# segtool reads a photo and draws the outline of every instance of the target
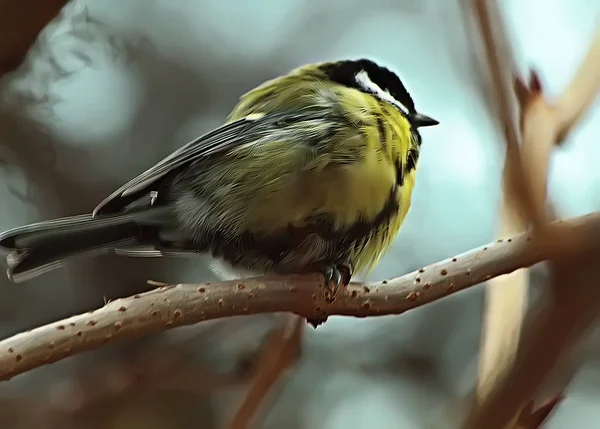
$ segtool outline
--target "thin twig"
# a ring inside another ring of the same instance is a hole
[[[555,257],[550,250],[537,245],[524,233],[502,241],[492,243],[388,281],[360,284],[352,283],[339,291],[332,303],[325,300],[323,276],[319,274],[301,275],[284,277],[270,276],[225,282],[168,286],[127,298],[118,299],[97,310],[45,325],[0,341],[0,380],[6,380],[34,368],[60,360],[78,353],[100,347],[104,344],[207,320],[238,315],[280,312],[291,312],[306,318],[319,319],[331,315],[340,315],[362,317],[400,314],[495,277]],[[585,242],[592,250],[600,246],[600,212],[594,214],[555,223],[549,227],[550,232],[580,234],[591,238]]]

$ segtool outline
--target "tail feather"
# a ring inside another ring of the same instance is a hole
[[[60,267],[63,261],[78,255],[94,255],[113,252],[116,247],[157,243],[160,230],[169,226],[170,212],[164,208],[152,208],[146,210],[94,217],[85,215],[62,218],[38,223],[12,229],[0,235],[0,247],[11,252],[7,258],[8,266],[7,275],[13,282],[18,283]]]
[[[7,257],[8,264],[8,268],[6,272],[8,278],[15,283],[20,283],[36,277],[64,266],[64,262],[74,257],[86,256],[88,257],[111,253],[114,247],[136,242],[134,237],[125,240],[107,243],[94,247],[88,247],[84,249],[77,249],[70,251],[63,251],[59,253],[52,249],[47,250],[39,249],[31,251],[25,251],[21,253],[14,252]]]

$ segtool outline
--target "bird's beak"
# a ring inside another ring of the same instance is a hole
[[[413,127],[417,128],[421,127],[434,126],[439,124],[439,121],[436,120],[428,116],[418,113],[414,113],[409,116],[409,119]]]

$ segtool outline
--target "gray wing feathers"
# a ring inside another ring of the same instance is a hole
[[[264,116],[258,114],[245,117],[237,121],[226,124],[188,143],[177,150],[146,171],[125,184],[102,201],[92,212],[93,217],[107,204],[115,199],[133,194],[143,189],[149,185],[155,182],[168,173],[190,161],[198,158],[212,155],[216,153],[224,151],[243,142],[241,138],[248,127]]]
[[[95,217],[104,206],[117,199],[135,194],[143,190],[167,174],[184,165],[199,159],[227,151],[233,148],[254,142],[263,137],[263,132],[272,133],[279,129],[289,127],[288,132],[294,129],[293,123],[301,124],[307,121],[323,119],[323,107],[304,108],[298,112],[283,112],[264,114],[252,114],[233,122],[224,125],[188,143],[118,189],[101,202],[91,214]]]

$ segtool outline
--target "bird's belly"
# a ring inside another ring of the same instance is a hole
[[[356,205],[352,205],[352,195],[346,200],[349,204],[344,206],[339,199],[336,206],[317,206],[315,210],[303,213],[302,217],[297,217],[293,207],[308,205],[306,200],[296,200],[297,205],[288,206],[289,211],[277,209],[275,204],[268,205],[279,214],[275,219],[288,221],[278,227],[273,226],[277,221],[257,224],[255,228],[247,228],[244,232],[232,235],[230,241],[217,237],[208,241],[213,243],[210,253],[224,262],[214,265],[220,273],[227,272],[231,277],[233,268],[244,271],[243,277],[252,273],[261,274],[267,272],[288,273],[312,271],[325,265],[352,262],[358,271],[368,267],[376,262],[381,254],[389,247],[399,228],[399,200],[397,192],[388,191],[387,198],[376,214],[367,216],[364,211],[357,210]],[[341,216],[344,222],[339,222]],[[240,276],[239,270],[235,275]]]

